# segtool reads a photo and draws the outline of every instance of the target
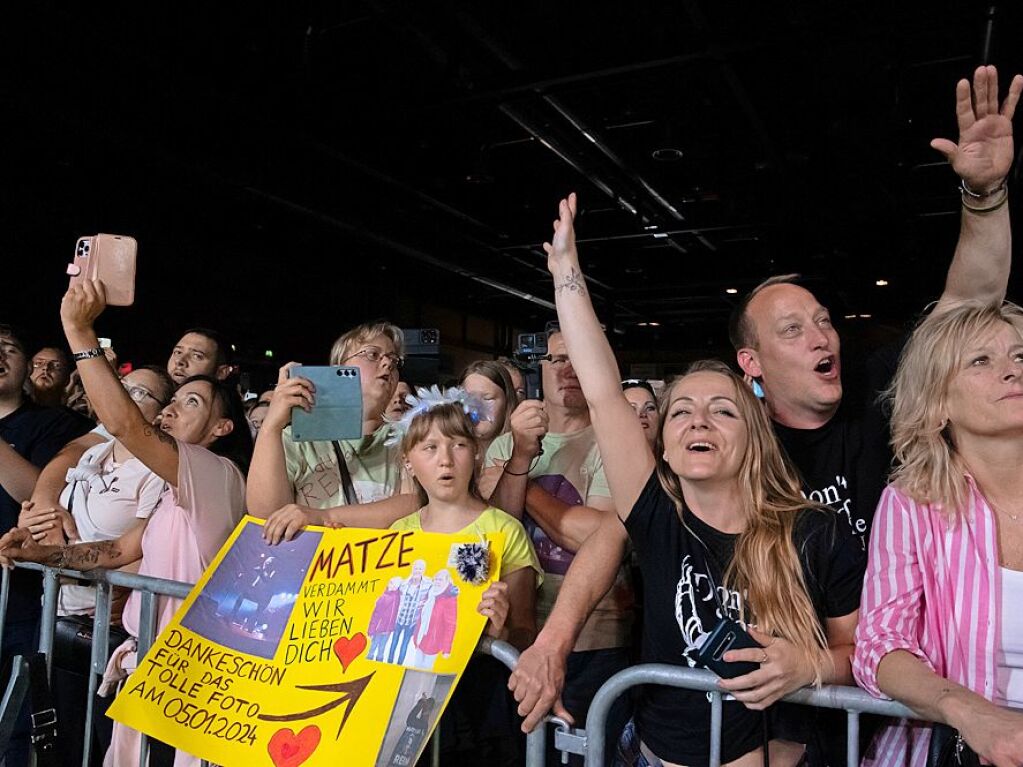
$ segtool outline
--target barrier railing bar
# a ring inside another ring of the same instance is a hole
[[[0,754],[6,752],[17,718],[29,689],[29,669],[27,660],[22,656],[18,655],[13,658],[11,674],[0,705]]]
[[[39,651],[46,655],[47,680],[52,680],[52,653],[57,607],[57,600],[60,586],[59,571],[48,569],[43,569],[43,599],[40,626]]]
[[[475,652],[489,655],[503,664],[511,671],[515,670],[519,657],[519,652],[509,643],[484,636],[481,640]],[[544,767],[546,756],[546,721],[526,736],[526,767]]]
[[[847,767],[858,767],[859,763],[859,734],[860,726],[859,712],[851,710],[847,712]]]
[[[151,647],[155,637],[156,610],[157,598],[155,594],[149,591],[141,591],[141,603],[139,633],[137,640],[137,668],[141,663],[144,657]],[[140,756],[139,765],[142,767],[148,763],[149,745],[149,738],[143,731],[140,738]]]
[[[88,695],[86,703],[85,731],[83,739],[83,756],[82,767],[89,767],[92,744],[92,724],[95,711],[94,699],[98,688],[98,681],[105,671],[106,661],[109,654],[109,633],[111,602],[111,587],[106,581],[96,581],[95,586],[95,602],[90,664],[90,672],[88,676]]]
[[[62,576],[84,581],[97,582],[106,582],[112,585],[184,600],[190,593],[194,584],[115,570],[102,570],[78,571],[69,569],[57,570],[37,563],[19,562],[14,565],[20,569],[55,572]]]
[[[586,746],[587,764],[602,765],[606,748],[604,727],[611,704],[628,689],[636,685],[651,684],[720,693],[717,676],[708,670],[688,668],[664,664],[642,664],[621,671],[611,677],[594,696],[588,712]],[[825,686],[819,689],[803,688],[785,697],[785,701],[823,708],[828,708],[902,718],[915,719],[919,716],[905,706],[894,701],[877,699],[858,688],[842,686]]]
[[[709,767],[720,767],[721,761],[721,738],[723,711],[723,705],[722,694],[719,692],[711,692],[710,701],[711,705],[710,718],[711,735],[709,759]]]

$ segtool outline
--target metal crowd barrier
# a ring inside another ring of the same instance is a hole
[[[52,652],[60,578],[68,578],[92,582],[96,590],[96,607],[94,619],[82,767],[89,767],[95,694],[106,667],[110,649],[109,640],[111,588],[117,586],[141,592],[140,632],[137,640],[139,661],[148,652],[156,637],[156,608],[158,595],[184,600],[193,588],[191,584],[118,571],[95,570],[86,572],[59,570],[32,563],[17,563],[17,567],[43,572],[43,602],[40,629],[39,651],[46,655],[48,677],[52,672]],[[8,742],[18,713],[27,695],[29,686],[27,661],[17,655],[7,687],[0,702],[0,754]],[[485,636],[477,649],[478,653],[492,656],[511,670],[515,668],[519,655],[518,650],[506,643]],[[526,737],[526,767],[543,767],[545,755],[545,729],[540,727]],[[0,648],[1,652],[10,585],[10,571],[0,567],[3,571],[0,589]],[[440,767],[439,728],[431,742],[431,767]],[[138,765],[146,765],[149,753],[149,738],[142,735]],[[202,767],[209,767],[209,762],[201,761]]]

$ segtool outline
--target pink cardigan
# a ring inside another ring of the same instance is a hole
[[[995,657],[1001,629],[998,602],[1001,587],[995,514],[969,476],[965,513],[959,514],[954,521],[930,504],[919,504],[890,484],[882,494],[873,524],[852,669],[857,682],[875,697],[885,697],[877,687],[877,667],[886,654],[899,649],[913,653],[940,675],[992,700],[996,691]],[[909,720],[893,721],[876,735],[871,749],[863,756],[862,765],[917,767],[925,766],[930,735],[929,725]]]

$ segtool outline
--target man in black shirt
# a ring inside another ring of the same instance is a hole
[[[16,526],[21,502],[30,497],[40,470],[67,442],[89,431],[93,426],[92,422],[64,408],[45,408],[34,403],[26,396],[25,387],[29,372],[29,363],[22,340],[11,326],[0,324],[0,534]],[[9,670],[12,656],[31,653],[35,650],[40,612],[41,580],[38,573],[17,569],[11,576],[11,587],[5,624],[3,628],[2,667],[5,674]],[[7,767],[19,767],[28,763],[27,716],[20,719],[5,756]]]
[[[887,423],[876,405],[877,390],[869,392],[861,411],[843,405],[840,340],[828,313],[813,294],[796,284],[797,274],[769,278],[745,297],[734,311],[729,330],[740,368],[760,384],[779,439],[803,477],[807,497],[833,508],[865,549],[875,508],[887,480],[891,460]],[[999,302],[1004,299],[1011,258],[1011,239],[1005,180],[1013,160],[1012,115],[1023,85],[1023,77],[1016,76],[1000,113],[997,102],[997,76],[993,67],[979,67],[974,75],[975,104],[971,105],[970,84],[964,80],[957,85],[957,109],[960,133],[958,144],[938,138],[931,144],[948,158],[962,182],[961,234],[942,295],[933,311],[943,312],[963,301]],[[866,379],[879,388],[887,386],[897,361],[897,350],[885,350],[891,353],[874,355]]]

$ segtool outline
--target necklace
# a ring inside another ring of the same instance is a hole
[[[1003,510],[993,501],[990,499],[988,499],[988,503],[994,510],[1000,514],[1009,518],[1014,522],[1018,522],[1019,520],[1020,514],[1013,514]]]

